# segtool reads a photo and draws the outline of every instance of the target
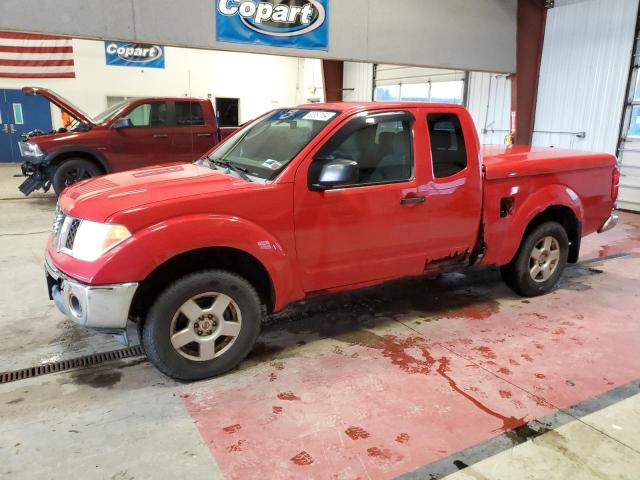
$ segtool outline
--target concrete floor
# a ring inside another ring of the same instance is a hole
[[[640,216],[623,214],[621,226],[603,235],[586,238],[581,263],[568,269],[558,290],[547,296],[528,300],[517,297],[501,283],[498,272],[490,269],[447,275],[435,281],[413,280],[307,303],[268,320],[254,352],[239,370],[217,379],[189,384],[177,383],[160,374],[141,358],[0,385],[0,478],[166,479],[189,475],[195,478],[282,479],[296,478],[331,479],[447,478],[458,479],[529,478],[533,479],[640,478],[640,452]],[[121,348],[113,339],[79,329],[65,320],[48,300],[42,271],[43,251],[56,201],[49,194],[23,199],[17,190],[16,165],[0,168],[0,303],[0,324],[6,340],[0,343],[0,372]]]

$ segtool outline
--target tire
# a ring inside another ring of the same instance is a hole
[[[509,287],[517,293],[526,297],[534,297],[548,293],[555,288],[567,263],[569,248],[569,242],[567,233],[563,226],[556,222],[545,222],[529,233],[522,243],[515,257],[511,262],[501,268],[502,278]]]
[[[233,273],[220,270],[207,270],[186,276],[176,281],[161,293],[150,309],[142,329],[141,342],[149,360],[158,370],[175,379],[188,381],[208,378],[220,375],[236,367],[250,352],[259,334],[262,320],[261,302],[253,286],[245,279]]]
[[[56,195],[60,195],[63,190],[74,183],[103,174],[100,168],[91,162],[87,160],[79,158],[71,158],[64,161],[57,166],[53,174],[52,183]]]

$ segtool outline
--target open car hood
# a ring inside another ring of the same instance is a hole
[[[21,90],[25,95],[34,96],[38,95],[47,98],[52,103],[69,114],[80,122],[92,125],[95,125],[94,120],[87,114],[70,102],[49,89],[37,87],[25,87]]]

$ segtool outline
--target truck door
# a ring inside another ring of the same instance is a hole
[[[426,121],[428,136],[427,153],[415,161],[425,165],[425,176],[419,188],[419,195],[425,196],[425,221],[429,228],[429,243],[426,251],[426,268],[429,264],[459,258],[472,251],[477,241],[482,213],[482,179],[477,134],[470,116],[466,110],[459,108],[426,107],[420,109],[420,117]]]
[[[311,292],[417,274],[423,270],[425,252],[433,226],[428,224],[428,207],[420,190],[421,168],[416,168],[418,161],[426,159],[425,118],[416,117],[417,109],[380,111],[357,115],[345,121],[338,130],[308,156],[297,170],[295,184],[294,216],[296,244],[304,291]],[[360,170],[360,180],[354,185],[323,191],[314,191],[310,188],[323,164],[332,159],[349,159],[357,162]]]
[[[200,102],[186,100],[175,102],[175,107],[176,125],[173,131],[173,149],[176,161],[190,162],[199,158],[213,147],[216,142],[215,128],[212,122],[212,118],[206,119]]]
[[[173,111],[171,102],[161,101],[150,101],[136,106],[122,117],[131,119],[132,128],[110,129],[110,144],[112,152],[112,160],[111,165],[114,171],[121,171],[174,161],[175,159],[172,149],[172,139],[174,126]]]

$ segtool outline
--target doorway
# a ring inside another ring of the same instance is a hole
[[[22,135],[37,129],[47,133],[52,130],[52,119],[49,101],[42,97],[36,96],[27,96],[20,90],[0,89],[0,163],[15,163],[22,162],[18,146]]]

